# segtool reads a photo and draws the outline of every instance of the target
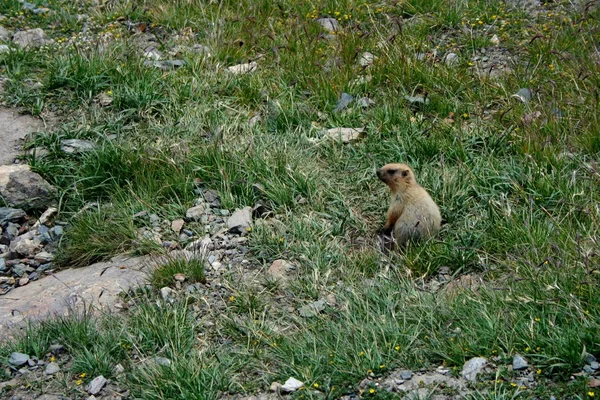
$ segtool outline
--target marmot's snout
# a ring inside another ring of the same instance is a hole
[[[384,172],[382,168],[376,170],[376,174],[379,179],[383,181]]]

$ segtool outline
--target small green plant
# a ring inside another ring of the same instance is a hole
[[[203,283],[206,281],[205,272],[204,259],[200,258],[185,258],[176,258],[168,261],[164,264],[160,265],[151,272],[150,281],[151,285],[159,289],[161,288],[175,285],[176,278],[183,279],[189,283]]]

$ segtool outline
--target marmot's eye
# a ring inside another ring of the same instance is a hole
[[[408,172],[409,171],[406,170],[402,171],[402,175],[403,177],[407,177],[408,176]]]
[[[388,170],[388,172],[387,170],[388,174],[392,175],[397,171],[395,170]]]

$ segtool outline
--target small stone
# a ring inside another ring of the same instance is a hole
[[[105,92],[98,94],[95,99],[101,107],[106,107],[113,103],[113,99],[108,93]]]
[[[337,32],[339,29],[339,25],[338,21],[334,18],[320,18],[315,21],[319,24],[326,30],[329,32]]]
[[[596,370],[600,369],[600,364],[596,361],[594,361],[589,364],[591,369]]]
[[[353,96],[345,92],[341,94],[341,97],[335,109],[334,108],[334,112],[339,112],[343,110],[354,100]]]
[[[527,88],[522,88],[517,91],[518,92],[514,94],[511,96],[517,98],[520,100],[524,103],[526,103],[533,98],[533,92],[531,89]]]
[[[75,154],[93,150],[95,147],[94,143],[88,140],[76,139],[66,139],[61,141],[61,150],[66,153],[71,154]]]
[[[585,374],[590,375],[594,374],[595,371],[589,366],[591,365],[586,365],[583,368],[583,372],[584,370]]]
[[[64,231],[63,227],[58,225],[54,227],[52,231],[57,238],[59,238],[63,235]]]
[[[148,61],[144,61],[143,65],[149,67],[155,67],[164,70],[170,70],[174,69],[179,68],[185,65],[185,62],[182,60],[167,60],[163,61],[151,60],[146,60]]]
[[[93,379],[87,387],[87,392],[93,395],[99,394],[102,389],[106,384],[108,380],[101,375]]]
[[[180,273],[173,275],[174,280],[178,282],[184,282],[186,279],[186,275],[181,273]]]
[[[245,63],[232,66],[228,67],[227,69],[230,73],[235,74],[242,74],[254,72],[258,67],[258,64],[255,62],[251,62],[249,63]]]
[[[334,128],[328,129],[325,133],[325,138],[327,138],[341,141],[343,143],[349,143],[357,141],[364,137],[364,128]]]
[[[589,353],[586,352],[584,355],[584,360],[587,364],[591,364],[593,362],[597,361],[595,356],[593,354]]]
[[[273,382],[270,386],[270,391],[273,392],[277,393],[280,392],[282,386],[281,383],[277,382]]]
[[[54,362],[50,362],[46,367],[44,373],[44,375],[52,375],[60,371],[60,368],[58,364]]]
[[[19,282],[19,286],[24,286],[28,284],[29,282],[29,277],[22,277],[24,278],[20,278],[18,284]]]
[[[401,379],[406,381],[407,380],[411,379],[413,375],[413,372],[409,370],[403,370],[399,372]]]
[[[410,103],[412,104],[421,105],[425,105],[429,104],[430,101],[429,98],[426,98],[422,96],[410,96],[406,95],[404,98]]]
[[[299,312],[302,317],[309,318],[313,317],[317,315],[322,311],[325,309],[325,305],[326,303],[323,299],[313,302],[301,307],[299,310]]]
[[[500,40],[498,36],[495,33],[490,40],[490,44],[491,42],[494,46],[498,46],[500,44]]]
[[[171,227],[172,231],[178,234],[180,233],[185,223],[186,222],[182,219],[178,219],[171,222]]]
[[[120,364],[118,364],[114,367],[113,372],[115,376],[118,376],[124,373],[125,372],[125,368]]]
[[[174,293],[173,289],[172,289],[168,287],[164,287],[160,289],[162,299],[165,301],[172,301],[173,299],[173,293]]]
[[[487,364],[487,359],[480,357],[472,358],[465,363],[461,372],[462,377],[467,380],[473,382],[477,382],[477,375],[481,373]]]
[[[291,377],[281,386],[281,390],[288,393],[294,392],[304,386],[304,383],[292,377]]]
[[[154,357],[153,359],[152,357],[152,362],[157,365],[161,366],[170,367],[171,365],[171,360],[167,359],[169,358],[161,357]]]
[[[243,207],[245,208],[235,210],[232,216],[227,219],[227,227],[231,233],[243,233],[247,232],[250,227],[252,223],[252,207]]]
[[[24,164],[13,165],[0,165],[0,196],[10,206],[21,208],[39,208],[54,200],[56,194],[56,190],[38,174],[32,171],[28,165]]]
[[[8,222],[15,222],[23,218],[26,214],[24,210],[5,207],[0,207],[0,225],[4,226]]]
[[[512,366],[513,364],[513,370],[522,370],[526,369],[529,365],[527,361],[527,360],[520,355],[518,354],[513,357],[513,361]]]
[[[281,259],[274,261],[269,268],[267,272],[272,278],[276,279],[280,279],[284,280],[287,279],[289,274],[297,268],[288,261]]]
[[[145,58],[153,60],[160,60],[162,56],[162,54],[154,47],[150,46],[144,50],[144,54],[143,54]]]
[[[361,56],[359,60],[359,64],[363,67],[367,67],[373,64],[373,63],[376,58],[372,53],[368,52],[364,52]]]
[[[26,354],[15,352],[11,354],[9,359],[9,363],[14,366],[17,367],[21,366],[27,363],[30,359],[30,357]]]
[[[50,207],[42,214],[38,220],[39,224],[43,225],[47,223],[58,211],[58,209],[53,207]]]
[[[205,212],[206,211],[206,207],[202,204],[203,205],[198,205],[194,207],[189,208],[186,212],[186,218],[193,221],[199,221],[201,217]]]
[[[229,216],[230,212],[228,211],[230,210],[222,209],[220,210],[219,211],[221,216]]]
[[[18,47],[23,48],[32,47],[30,48],[35,48],[52,43],[52,40],[48,39],[44,31],[39,28],[34,29],[16,32],[13,36],[13,41]]]
[[[10,51],[10,47],[6,45],[2,44],[0,46],[0,54],[5,53]]]
[[[217,192],[214,190],[206,190],[204,193],[204,197],[207,202],[212,203],[218,200],[219,200],[219,196]]]
[[[54,255],[45,251],[43,251],[37,254],[36,253],[34,260],[40,263],[40,264],[44,264],[50,262],[54,260]]]
[[[65,349],[63,345],[59,344],[53,344],[49,346],[49,351],[56,355],[57,355],[65,351]]]
[[[0,26],[0,41],[8,41],[10,38],[11,34],[12,33],[2,26]]]
[[[445,58],[445,61],[446,65],[451,66],[455,66],[459,64],[459,58],[457,54],[453,53],[448,53]]]
[[[363,97],[357,100],[357,104],[362,108],[368,108],[376,103],[376,102],[368,97]]]

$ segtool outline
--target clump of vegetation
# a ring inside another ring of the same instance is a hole
[[[163,287],[167,287],[174,286],[178,278],[180,282],[195,283],[203,283],[206,281],[205,272],[205,261],[201,258],[178,257],[170,260],[163,264],[161,264],[152,270],[149,281],[152,286],[159,289]]]

